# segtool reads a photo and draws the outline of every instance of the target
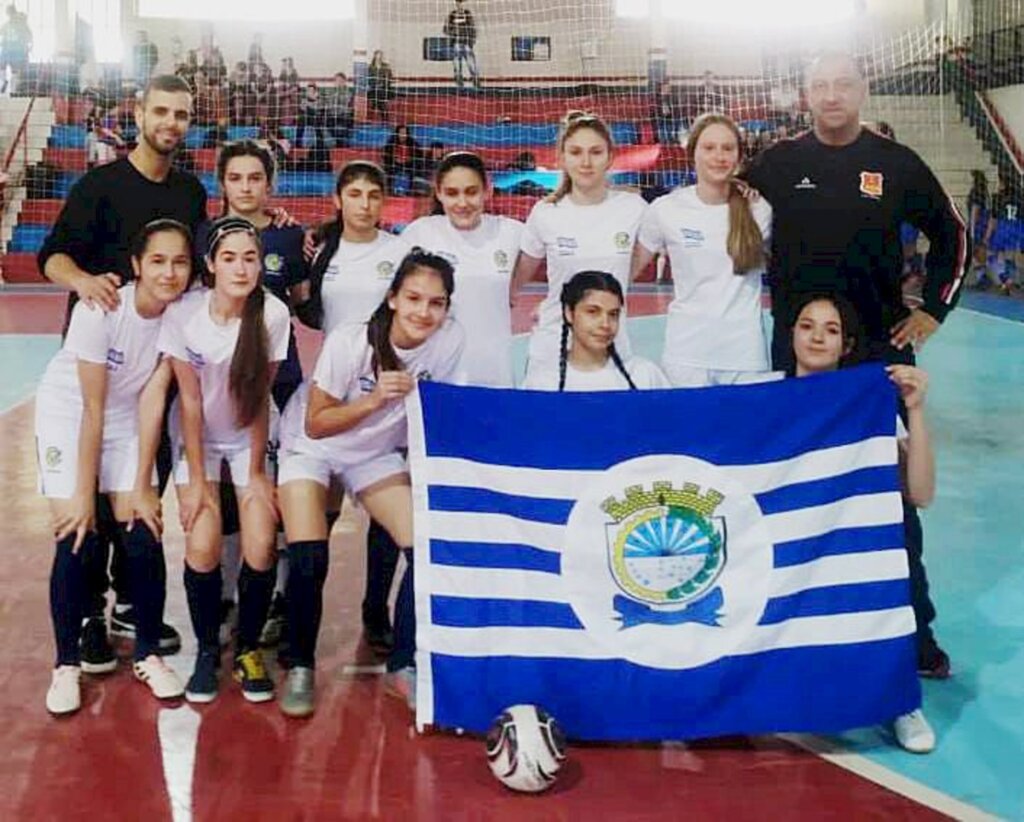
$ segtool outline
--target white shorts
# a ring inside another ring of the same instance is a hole
[[[40,494],[53,499],[71,499],[75,493],[78,477],[78,453],[80,430],[80,421],[52,418],[44,421],[37,418],[36,444]],[[97,490],[102,493],[119,492],[131,492],[134,488],[138,465],[139,441],[137,435],[103,440],[100,455]]]
[[[770,378],[771,372],[767,370],[763,371],[742,371],[715,369],[710,369],[701,367],[663,361],[662,368],[674,387],[703,387],[725,385],[737,385],[763,382]]]
[[[409,472],[406,461],[399,452],[391,452],[357,464],[348,464],[324,455],[282,448],[279,454],[278,487],[295,480],[309,480],[329,488],[332,475],[339,477],[346,490],[355,495],[376,483],[388,477]]]
[[[229,444],[203,443],[204,469],[207,481],[221,482],[221,461],[226,461],[231,474],[233,485],[240,487],[247,487],[250,469],[251,446],[249,433],[244,431],[236,442]],[[180,430],[179,408],[176,399],[169,418],[169,435],[173,445],[174,467],[173,477],[176,485],[186,485],[189,481],[189,472],[184,443]],[[269,422],[269,440],[267,448],[267,462],[265,470],[270,478],[274,477],[274,457],[276,453],[279,430],[280,416],[272,400]]]

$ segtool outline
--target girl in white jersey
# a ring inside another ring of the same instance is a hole
[[[279,493],[291,563],[287,594],[287,630],[291,666],[280,708],[289,716],[307,716],[313,712],[315,652],[322,610],[322,591],[328,568],[328,532],[325,517],[327,491],[332,477],[338,477],[403,551],[408,564],[396,601],[394,649],[388,663],[397,689],[412,703],[415,628],[412,579],[412,503],[408,471],[402,451],[408,444],[404,398],[422,378],[449,382],[456,376],[465,340],[464,331],[447,313],[454,286],[452,266],[442,258],[415,248],[402,262],[382,303],[367,323],[338,327],[326,339],[308,389],[295,394],[283,417]]]
[[[274,546],[276,519],[273,485],[265,470],[271,404],[269,394],[277,366],[287,355],[290,325],[289,308],[261,285],[262,253],[257,229],[247,220],[225,216],[212,224],[206,258],[213,285],[189,292],[167,312],[160,333],[159,350],[170,357],[180,392],[174,468],[182,526],[186,532],[185,586],[199,650],[195,668],[185,690],[188,700],[205,703],[216,697],[218,682],[221,581],[221,518],[218,495],[222,461],[227,463],[239,502],[243,566],[238,581],[239,621],[234,675],[248,701],[267,701],[274,696],[258,647],[259,635],[268,611],[274,587]]]
[[[511,388],[514,383],[512,364],[512,321],[510,299],[511,277],[519,252],[523,224],[511,218],[486,213],[486,205],[491,191],[484,161],[475,153],[458,150],[443,157],[436,169],[434,187],[435,205],[434,214],[420,218],[409,225],[401,236],[411,245],[430,249],[452,263],[458,287],[451,311],[465,330],[467,340],[461,370],[468,384]]]
[[[169,367],[158,367],[157,338],[165,309],[184,292],[191,274],[191,235],[185,226],[169,219],[148,223],[133,242],[131,258],[136,280],[121,289],[117,308],[108,313],[80,301],[74,308],[64,345],[45,370],[36,398],[36,437],[41,491],[49,500],[56,538],[56,551],[50,579],[50,602],[57,647],[56,664],[45,706],[54,714],[70,713],[81,707],[80,672],[101,673],[116,669],[116,660],[100,669],[83,666],[79,646],[83,618],[87,615],[86,564],[99,547],[95,529],[95,492],[110,495],[113,512],[125,544],[128,582],[137,617],[134,673],[159,698],[179,697],[184,688],[158,654],[166,584],[159,501],[153,467],[162,414],[159,392],[154,406],[148,386],[169,381]]]
[[[654,254],[667,249],[673,275],[675,293],[667,314],[662,366],[675,387],[741,383],[761,379],[770,366],[762,325],[761,280],[765,259],[764,250],[771,222],[771,208],[762,198],[751,203],[738,188],[734,177],[741,159],[739,130],[729,117],[719,114],[706,114],[698,118],[689,132],[687,151],[696,171],[697,185],[680,188],[655,200],[646,214],[633,253],[633,276],[649,264]]]
[[[615,340],[620,324],[624,300],[621,286],[615,277],[605,272],[587,271],[575,274],[563,287],[561,295],[562,323],[560,356],[557,364],[545,367],[531,367],[524,386],[528,389],[558,391],[590,391],[668,388],[672,385],[656,365],[640,357],[622,358],[616,348]]]
[[[582,112],[570,112],[563,121],[557,144],[559,161],[564,171],[563,179],[554,193],[534,207],[526,223],[513,284],[513,295],[536,274],[542,262],[546,261],[548,292],[540,307],[537,325],[530,338],[527,372],[536,367],[546,369],[557,363],[561,318],[560,297],[562,286],[575,273],[582,270],[606,271],[616,277],[625,292],[629,284],[631,255],[646,204],[638,194],[612,190],[605,179],[613,158],[613,144],[609,128],[599,117]],[[626,325],[623,321],[615,344],[623,356],[631,354]]]
[[[296,313],[305,324],[329,333],[342,323],[365,322],[377,307],[386,292],[400,261],[408,250],[407,242],[378,227],[386,197],[386,178],[382,168],[368,161],[354,160],[344,165],[338,176],[334,198],[338,217],[320,228],[322,243],[312,263],[309,300],[296,308]]]
[[[858,346],[857,321],[855,313],[847,301],[834,295],[809,293],[796,307],[792,336],[794,371],[790,376],[803,377],[834,370],[857,361]],[[887,371],[898,389],[906,412],[906,422],[897,419],[897,432],[903,494],[907,502],[917,507],[925,507],[933,500],[935,488],[935,468],[934,455],[924,414],[924,404],[927,387],[927,374],[921,369],[907,365],[889,365]],[[922,710],[918,709],[895,718],[893,725],[894,736],[902,748],[915,753],[927,753],[934,749],[937,739]]]
[[[384,171],[373,162],[355,160],[346,164],[339,173],[334,199],[338,217],[321,229],[323,243],[312,264],[310,300],[298,309],[299,318],[312,327],[321,328],[328,334],[343,324],[365,323],[377,308],[387,292],[399,264],[408,250],[407,241],[378,228],[388,188]],[[388,601],[398,560],[398,550],[378,523],[371,521],[367,536],[366,581],[362,612],[365,639],[372,649],[384,653],[391,651],[393,636]],[[337,518],[341,500],[335,497],[328,506],[329,528]]]

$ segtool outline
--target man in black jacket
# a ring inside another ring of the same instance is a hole
[[[477,35],[475,22],[472,12],[465,7],[464,0],[455,0],[455,8],[449,13],[443,31],[452,40],[453,50],[453,68],[457,87],[462,90],[464,83],[464,65],[468,69],[474,89],[479,89],[480,81],[474,50]]]
[[[970,254],[964,220],[927,165],[910,149],[860,126],[860,110],[867,96],[867,82],[856,61],[846,53],[831,53],[819,57],[808,71],[807,93],[814,129],[796,138],[779,141],[756,158],[746,179],[769,200],[773,210],[769,280],[774,321],[773,362],[777,370],[790,367],[792,312],[802,293],[829,292],[843,294],[856,308],[865,333],[866,355],[869,360],[913,364],[915,351],[927,341],[957,302]],[[919,674],[942,679],[950,675],[949,659],[936,643],[930,625],[935,616],[922,559],[922,532],[917,510],[904,504],[912,599],[917,621]],[[906,222],[920,229],[930,240],[923,305],[912,310],[904,306],[900,282],[904,265],[899,226]]]

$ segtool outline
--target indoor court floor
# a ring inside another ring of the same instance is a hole
[[[881,729],[866,729],[833,739],[762,737],[651,745],[574,745],[557,785],[544,796],[514,795],[490,776],[481,740],[439,733],[415,736],[405,704],[386,695],[378,662],[360,640],[363,522],[354,512],[335,531],[318,668],[318,711],[310,721],[287,720],[274,704],[250,705],[228,681],[214,704],[161,706],[131,676],[128,662],[107,677],[84,677],[84,707],[75,717],[52,719],[43,706],[54,651],[47,602],[52,546],[44,501],[36,494],[32,422],[34,385],[58,343],[64,296],[32,292],[0,294],[0,443],[0,721],[4,743],[0,763],[0,819],[290,820],[335,819],[575,820],[598,814],[607,820],[726,819],[925,819],[942,817],[1024,819],[1024,541],[1020,503],[1024,480],[1024,303],[969,293],[923,352],[922,363],[932,376],[928,407],[939,467],[939,496],[924,514],[926,558],[938,613],[937,636],[953,660],[953,678],[925,683],[925,708],[939,738],[938,749],[928,757],[903,753]],[[186,677],[195,653],[181,583],[183,541],[168,497],[168,620],[182,631],[186,648],[168,661]],[[630,298],[634,347],[650,358],[658,358],[667,293],[650,288]],[[316,342],[302,335],[307,361]],[[524,328],[529,306],[519,310]]]

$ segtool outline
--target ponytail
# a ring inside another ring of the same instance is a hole
[[[764,240],[761,230],[753,216],[749,201],[734,183],[731,188],[728,201],[729,217],[729,228],[727,238],[727,252],[733,261],[735,275],[743,275],[761,268],[764,263]]]
[[[270,387],[269,341],[264,321],[265,290],[259,284],[247,297],[243,311],[238,338],[229,371],[229,390],[237,410],[237,424],[244,429],[254,422],[268,402]]]
[[[564,315],[564,310],[563,312],[560,349],[559,372],[559,378],[558,391],[563,392],[565,386],[567,370],[568,346],[568,341],[570,326]]]
[[[613,362],[626,381],[630,390],[637,390],[637,387],[627,370],[613,342],[608,346],[608,353]]]

